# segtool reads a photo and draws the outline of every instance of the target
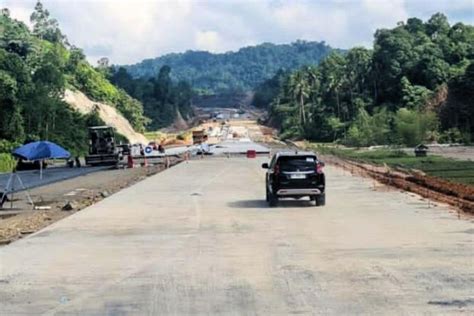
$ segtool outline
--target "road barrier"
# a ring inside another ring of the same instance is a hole
[[[247,154],[246,152],[247,158],[256,158],[256,151],[254,150],[247,150]]]
[[[165,155],[157,155],[153,156],[147,155],[127,155],[126,166],[128,168],[133,168],[138,166],[147,167],[153,165],[160,164],[164,164],[165,166],[170,165],[170,158],[172,157],[181,158],[185,160],[188,159],[189,161],[189,154],[183,152],[179,154]]]
[[[126,156],[128,157],[127,160],[127,166],[128,168],[132,168],[134,167],[134,163],[133,158],[131,155]]]

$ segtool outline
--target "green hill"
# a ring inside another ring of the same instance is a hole
[[[144,131],[148,119],[144,116],[142,104],[128,95],[125,91],[116,87],[106,79],[106,69],[95,69],[87,62],[83,53],[80,49],[70,45],[58,26],[58,22],[49,16],[49,12],[38,2],[31,17],[33,28],[31,32],[25,24],[10,17],[8,9],[2,9],[0,15],[0,152],[7,152],[14,146],[28,140],[45,139],[56,142],[71,150],[75,154],[82,154],[87,148],[87,126],[102,123],[96,112],[86,115],[76,112],[63,100],[66,89],[81,91],[94,101],[101,101],[117,108],[128,120],[137,131]]]
[[[380,29],[375,32],[373,49],[354,47],[344,54],[332,53],[315,67],[304,67],[290,73],[280,72],[273,78],[258,86],[255,92],[254,104],[269,109],[272,123],[281,128],[283,138],[303,138],[319,141],[337,141],[354,146],[367,146],[393,143],[413,146],[423,142],[474,142],[474,26],[461,23],[451,24],[443,13],[436,13],[426,21],[411,17],[390,29]]]
[[[216,54],[203,51],[190,51],[165,55],[154,59],[148,59],[133,65],[124,66],[133,77],[155,77],[162,66],[167,65],[173,70],[171,74],[172,79],[176,81],[186,80],[192,84],[193,88],[199,90],[203,93],[215,93],[232,90],[243,91],[251,90],[264,81],[272,77],[279,69],[293,70],[305,65],[316,64],[334,50],[323,42],[309,42],[300,40],[293,43],[277,45],[269,43],[243,48],[235,52]]]

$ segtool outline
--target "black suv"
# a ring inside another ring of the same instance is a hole
[[[270,206],[276,206],[279,198],[284,197],[296,198],[297,199],[307,196],[318,206],[325,205],[325,175],[323,172],[324,163],[318,160],[316,155],[312,152],[278,152],[272,158],[270,164],[266,163],[262,164],[262,168],[268,169],[266,176],[266,199]]]

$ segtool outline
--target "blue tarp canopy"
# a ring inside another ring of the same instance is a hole
[[[34,161],[47,159],[58,158],[68,158],[71,156],[69,152],[60,146],[52,142],[46,141],[37,141],[19,147],[14,150],[12,154],[17,157],[27,160]]]

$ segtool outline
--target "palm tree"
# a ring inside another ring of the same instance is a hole
[[[321,65],[325,74],[325,82],[326,92],[330,93],[335,96],[336,101],[337,113],[337,117],[342,120],[341,113],[341,107],[340,92],[345,83],[345,61],[343,56],[338,53],[333,53],[324,60]]]
[[[335,94],[336,98],[337,112],[337,116],[340,120],[341,117],[340,112],[340,107],[339,90],[342,85],[342,81],[341,78],[333,74],[331,74],[328,79],[328,87],[329,91],[333,91]]]
[[[306,123],[306,119],[305,100],[309,95],[310,89],[310,85],[307,77],[304,71],[300,70],[290,75],[289,86],[289,92],[293,99],[294,103],[299,104],[299,108],[300,124],[303,125]]]

